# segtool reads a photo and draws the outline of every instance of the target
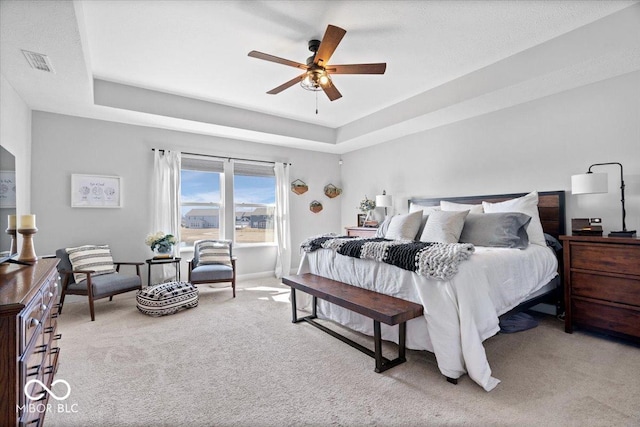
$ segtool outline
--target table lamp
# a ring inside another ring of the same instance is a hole
[[[391,195],[387,195],[385,190],[384,189],[382,195],[376,195],[376,207],[384,207],[385,209],[385,218],[387,215],[387,207],[392,207],[393,205],[392,201],[392,197]]]
[[[624,191],[625,187],[623,176],[623,167],[620,163],[614,162],[608,163],[602,163],[592,164],[588,169],[587,173],[578,175],[573,175],[571,180],[572,184],[572,194],[587,194],[604,193],[608,192],[608,174],[604,173],[592,173],[591,168],[595,166],[618,165],[620,169],[622,216],[622,231],[611,231],[608,237],[635,237],[637,231],[633,230],[627,230],[625,220],[626,216]]]

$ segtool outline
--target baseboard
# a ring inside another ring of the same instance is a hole
[[[265,271],[263,272],[253,273],[237,275],[237,280],[239,281],[246,280],[250,280],[266,278],[274,278],[275,276],[274,271]]]

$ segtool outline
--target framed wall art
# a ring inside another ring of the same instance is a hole
[[[15,171],[0,171],[0,208],[16,208],[16,190]]]
[[[122,187],[121,178],[116,176],[72,174],[71,181],[71,206],[82,208],[118,208],[122,207]]]

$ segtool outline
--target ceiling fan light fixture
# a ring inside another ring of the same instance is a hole
[[[327,72],[323,69],[316,69],[312,70],[308,70],[305,77],[301,80],[300,85],[305,89],[311,91],[320,91],[324,87],[330,85],[331,81],[330,77]]]

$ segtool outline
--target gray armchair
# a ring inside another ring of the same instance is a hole
[[[112,262],[115,267],[115,272],[107,274],[100,274],[90,268],[74,269],[66,248],[56,250],[56,258],[61,259],[57,267],[62,279],[62,287],[60,301],[59,313],[61,314],[66,294],[77,295],[85,295],[88,297],[91,319],[95,321],[94,300],[108,297],[111,302],[114,295],[131,291],[142,289],[142,282],[140,272],[140,266],[145,263],[131,262]],[[135,266],[136,271],[136,275],[130,274],[123,274],[119,272],[121,265],[126,265]],[[84,279],[76,281],[77,277],[84,277]]]
[[[236,296],[236,260],[232,253],[232,242],[228,240],[210,240],[199,240],[194,243],[194,255],[188,266],[189,272],[188,279],[190,283],[194,284],[224,282],[231,282],[234,299]]]

